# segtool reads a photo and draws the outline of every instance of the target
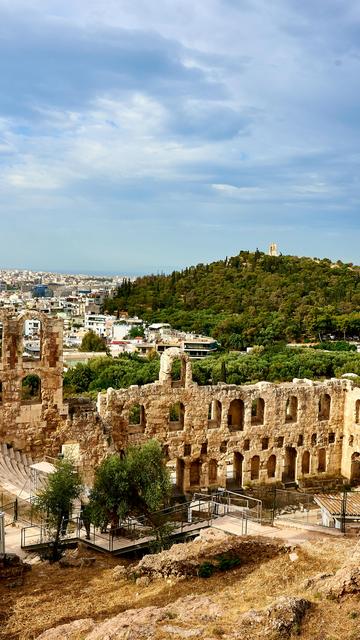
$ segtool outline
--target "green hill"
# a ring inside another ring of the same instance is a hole
[[[152,275],[141,277],[132,282],[126,280],[119,288],[115,297],[106,301],[105,310],[112,313],[127,312],[131,315],[138,315],[148,321],[166,321],[176,328],[211,335],[218,339],[225,348],[239,349],[255,344],[269,344],[274,341],[317,340],[333,335],[340,340],[360,335],[360,267],[340,262],[334,263],[327,259],[321,260],[291,256],[272,257],[258,251],[254,253],[243,251],[236,256],[208,264],[201,264],[165,275]]]

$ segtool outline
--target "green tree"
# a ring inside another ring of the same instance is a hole
[[[46,487],[37,495],[34,501],[35,510],[45,517],[47,526],[51,534],[52,540],[52,548],[50,558],[50,562],[55,562],[62,556],[61,543],[61,539],[65,535],[67,522],[71,511],[72,501],[80,496],[82,489],[81,479],[76,471],[72,462],[68,460],[62,460],[57,462],[55,471],[49,475]]]
[[[140,337],[144,338],[145,336],[144,327],[142,326],[135,326],[131,327],[127,335],[127,338],[130,339],[134,339],[138,337]]]
[[[93,523],[97,526],[105,526],[109,521],[114,529],[119,526],[119,521],[130,515],[137,516],[144,516],[148,523],[153,527],[157,525],[154,513],[168,502],[171,492],[171,485],[161,446],[157,440],[150,440],[142,446],[133,446],[128,448],[122,457],[116,454],[107,457],[95,472],[94,486],[91,492],[89,506]]]
[[[107,347],[105,339],[99,336],[90,329],[84,336],[81,343],[80,351],[85,352],[98,352],[107,351]]]

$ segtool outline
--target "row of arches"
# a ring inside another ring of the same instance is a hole
[[[240,431],[244,429],[245,405],[243,399],[234,399],[230,403],[227,415],[227,424],[230,431]],[[185,413],[185,405],[181,402],[176,402],[170,406],[168,418],[170,430],[182,430],[184,427]],[[251,425],[255,426],[264,424],[265,409],[265,401],[261,396],[252,401],[251,410]],[[222,403],[218,400],[214,400],[209,404],[208,413],[208,428],[220,428],[222,417]],[[135,404],[130,407],[129,414],[129,424],[140,426],[146,428],[146,417],[144,405],[139,404]],[[286,403],[285,410],[285,422],[296,422],[298,418],[298,400],[296,396],[289,396]],[[330,407],[331,399],[329,394],[323,394],[319,401],[319,419],[328,419],[330,414]]]
[[[295,481],[298,475],[307,475],[313,472],[322,473],[326,473],[326,449],[320,449],[317,453],[316,468],[311,471],[311,457],[309,451],[303,452],[299,469],[297,469],[297,452],[295,448],[290,447],[286,449],[282,472],[282,481],[288,482]],[[227,488],[239,488],[243,486],[244,469],[244,456],[239,452],[234,452],[232,462],[227,464],[226,469],[226,484]],[[189,462],[189,483],[190,487],[199,486],[201,482],[201,475],[203,462],[200,458]],[[261,460],[259,455],[254,455],[249,459],[248,474],[248,478],[252,481],[260,481]],[[276,455],[272,453],[263,465],[268,479],[275,479],[277,475],[277,468],[279,461]],[[207,477],[208,485],[214,485],[219,481],[218,472],[218,461],[215,459],[210,459],[207,463]],[[176,483],[180,489],[183,487],[186,464],[182,458],[178,458],[176,462]],[[357,469],[360,477],[360,455]]]

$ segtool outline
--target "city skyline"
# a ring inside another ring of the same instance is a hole
[[[264,250],[274,240],[282,253],[359,263],[359,133],[360,8],[356,1],[320,0],[316,3],[277,0],[270,5],[264,0],[210,0],[204,4],[180,0],[160,0],[156,4],[140,0],[86,0],[64,5],[56,0],[0,1],[1,34],[0,169],[2,268],[131,275],[165,271],[235,255],[241,250]]]

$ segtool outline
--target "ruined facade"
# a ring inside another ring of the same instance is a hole
[[[0,442],[31,453],[36,458],[59,455],[63,446],[72,446],[79,455],[79,464],[86,478],[90,479],[94,468],[108,452],[124,450],[129,444],[145,442],[148,438],[157,438],[162,444],[174,482],[179,490],[192,491],[202,488],[224,486],[232,488],[260,483],[293,482],[313,477],[342,476],[353,481],[360,481],[360,389],[350,381],[334,379],[323,382],[300,380],[282,384],[262,383],[239,386],[220,383],[212,386],[199,386],[192,381],[191,364],[185,355],[174,349],[169,349],[162,355],[159,380],[152,384],[119,390],[109,389],[98,397],[97,409],[88,402],[75,401],[64,403],[62,397],[62,321],[31,312],[15,316],[3,312],[0,318],[2,325]],[[23,323],[31,317],[41,320],[40,355],[37,361],[25,357],[23,346]],[[172,380],[172,362],[180,357],[181,362],[180,380]],[[39,379],[39,385],[34,385],[33,376]]]

